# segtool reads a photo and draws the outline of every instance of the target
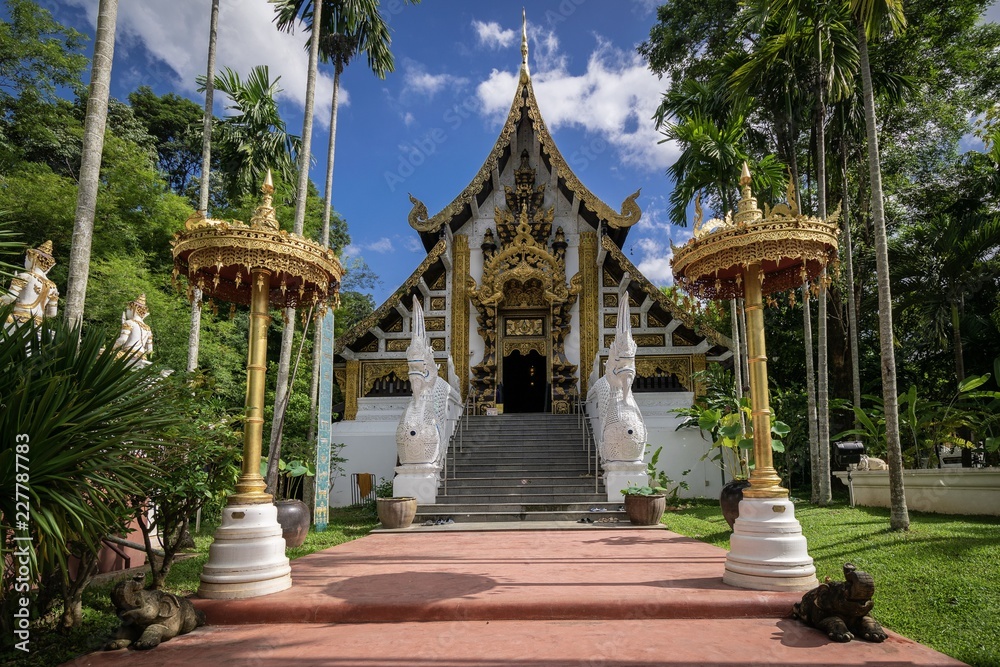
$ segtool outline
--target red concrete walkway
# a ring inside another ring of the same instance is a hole
[[[721,583],[725,551],[668,531],[608,530],[375,534],[292,562],[293,589],[253,600],[232,601],[196,600],[212,625],[171,641],[150,652],[121,651],[81,657],[70,665],[179,665],[262,664],[395,666],[580,665],[954,665],[962,664],[895,634],[885,644],[837,644],[785,617],[800,594],[745,591]]]

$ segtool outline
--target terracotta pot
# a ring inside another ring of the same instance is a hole
[[[655,525],[659,524],[666,508],[666,498],[664,494],[647,495],[638,495],[626,494],[624,503],[625,509],[630,521],[634,525]]]
[[[410,497],[394,497],[392,498],[377,498],[377,511],[379,519],[383,527],[388,529],[405,528],[411,526],[417,507],[417,499]]]
[[[739,515],[739,504],[743,497],[743,490],[750,486],[750,481],[742,479],[735,479],[725,484],[720,494],[720,504],[723,515],[732,530],[735,522]]]
[[[308,533],[311,520],[309,508],[302,500],[282,500],[273,502],[277,508],[278,522],[282,529],[282,535],[285,540],[287,548],[301,546],[304,542]]]

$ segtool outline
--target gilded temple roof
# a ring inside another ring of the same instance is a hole
[[[527,43],[522,39],[522,58],[518,86],[505,122],[491,151],[472,181],[442,210],[431,216],[426,206],[418,199],[410,195],[413,206],[408,218],[410,225],[419,232],[426,249],[430,250],[437,241],[440,230],[447,224],[454,231],[472,217],[474,198],[477,205],[482,203],[494,188],[498,187],[493,178],[494,172],[500,173],[513,153],[512,146],[518,126],[524,119],[529,122],[540,145],[542,157],[558,176],[558,186],[569,198],[576,197],[581,203],[580,213],[595,229],[599,229],[601,222],[607,222],[608,232],[619,246],[624,242],[627,229],[640,220],[641,210],[636,201],[641,191],[637,190],[623,201],[620,212],[615,210],[596,196],[580,181],[561,154],[547,129],[538,107],[527,62]]]

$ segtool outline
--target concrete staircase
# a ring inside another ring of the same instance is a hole
[[[419,506],[414,524],[450,518],[457,522],[546,521],[578,521],[588,519],[596,523],[629,522],[619,503],[607,503],[602,479],[595,493],[593,446],[591,441],[589,470],[587,450],[584,446],[586,424],[575,415],[514,414],[491,417],[467,416],[460,436],[456,433],[448,459],[447,489],[440,489],[437,504]]]

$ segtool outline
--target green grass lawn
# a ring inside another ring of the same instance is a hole
[[[958,516],[910,512],[911,528],[909,532],[890,532],[888,508],[851,508],[844,504],[820,507],[798,502],[795,508],[820,578],[843,579],[842,566],[847,561],[874,575],[876,586],[874,615],[885,627],[974,666],[989,667],[1000,665],[1000,519],[992,517]],[[728,549],[730,531],[716,502],[705,501],[666,515],[663,522],[670,530]]]
[[[84,595],[84,620],[82,625],[65,637],[45,627],[34,627],[31,637],[31,653],[27,654],[17,651],[0,655],[0,663],[42,667],[60,664],[77,656],[101,649],[119,624],[110,600],[110,592],[115,582],[110,582],[89,586]],[[318,533],[311,529],[303,546],[285,551],[290,560],[362,537],[378,524],[374,509],[358,508],[331,508],[329,525],[324,532]],[[172,566],[165,585],[165,590],[180,595],[190,595],[198,589],[200,572],[208,557],[208,549],[212,541],[213,527],[203,526],[202,534],[195,535],[196,550],[194,555],[177,562]]]

